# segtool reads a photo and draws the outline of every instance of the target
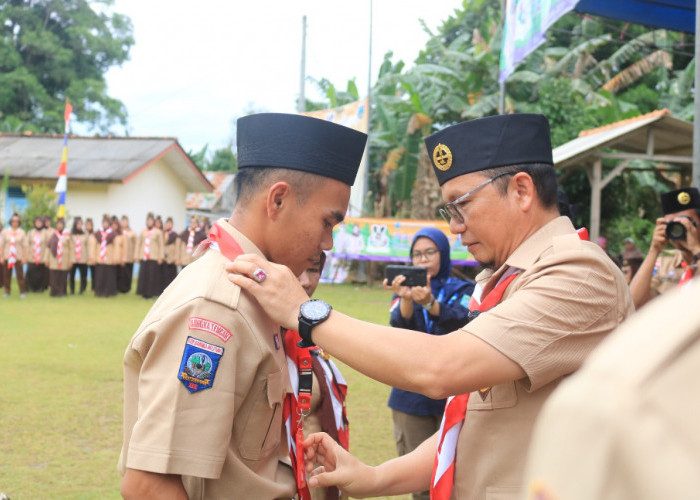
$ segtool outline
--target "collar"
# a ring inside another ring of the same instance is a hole
[[[226,218],[221,218],[216,223],[237,241],[244,253],[253,253],[264,257],[264,256],[257,246],[242,233],[232,226]]]
[[[507,258],[505,263],[497,270],[486,269],[477,275],[476,280],[481,286],[485,288],[487,283],[494,278],[498,280],[510,269],[526,270],[539,260],[543,252],[552,247],[552,238],[558,236],[577,233],[569,218],[564,216],[559,216],[543,226],[521,243],[519,247]]]

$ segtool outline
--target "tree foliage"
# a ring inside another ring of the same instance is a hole
[[[55,194],[51,186],[38,184],[36,185],[23,185],[22,190],[25,195],[27,203],[21,213],[22,227],[26,230],[33,228],[33,221],[36,216],[44,216],[48,215],[53,218],[57,211],[57,202]]]
[[[370,203],[364,210],[378,216],[432,217],[439,198],[439,190],[431,172],[422,139],[431,132],[461,121],[499,113],[500,91],[498,72],[502,38],[501,17],[501,0],[464,0],[434,33],[424,27],[430,38],[412,66],[394,60],[391,52],[386,54],[372,89],[370,135]],[[694,42],[692,35],[662,30],[572,12],[564,16],[549,29],[546,41],[517,66],[505,85],[505,113],[524,112],[542,113],[549,118],[554,148],[573,139],[582,131],[666,107],[678,118],[693,120]],[[641,242],[648,241],[647,231],[658,214],[658,193],[669,188],[669,180],[658,172],[646,171],[652,164],[635,160],[630,167],[606,186],[603,193],[601,227],[613,250],[629,235]],[[589,225],[590,185],[584,171],[562,174],[562,183],[577,211],[576,222],[579,226]],[[330,82],[319,80],[329,101],[337,103],[337,93]],[[317,103],[319,109],[330,106],[326,103]]]
[[[133,42],[131,21],[126,16],[109,12],[112,0],[94,0],[90,3],[86,0],[4,0],[0,6],[0,130],[7,131],[61,132],[63,128],[63,113],[66,98],[70,100],[78,120],[89,125],[94,131],[108,133],[113,125],[126,123],[127,113],[124,104],[108,95],[104,76],[108,69],[127,60]]]

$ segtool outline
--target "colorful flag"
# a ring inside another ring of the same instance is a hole
[[[67,99],[64,114],[65,128],[61,161],[57,175],[58,179],[56,184],[55,191],[59,196],[57,217],[61,218],[65,217],[65,205],[67,186],[67,143],[70,118],[73,108]]]
[[[579,0],[506,0],[506,12],[503,31],[503,41],[500,62],[499,81],[504,82],[513,71],[518,63],[545,41],[545,32],[550,27],[562,16],[573,9]]]

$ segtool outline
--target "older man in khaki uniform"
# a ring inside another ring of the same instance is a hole
[[[627,321],[594,352],[579,372],[561,385],[544,406],[536,426],[526,473],[529,485],[527,497],[532,500],[695,499],[700,495],[700,432],[697,425],[700,412],[700,387],[697,382],[700,364],[700,282],[696,280],[687,288],[676,288],[659,298]]]
[[[341,361],[381,382],[436,398],[459,395],[448,399],[441,430],[412,452],[376,467],[368,467],[352,457],[327,436],[319,433],[304,441],[310,461],[322,467],[310,481],[311,486],[337,485],[351,496],[397,495],[431,488],[431,499],[517,498],[522,488],[525,457],[534,422],[543,403],[564,377],[577,370],[586,357],[633,309],[628,288],[620,271],[597,245],[580,239],[568,218],[558,216],[556,175],[552,163],[548,121],[541,115],[501,115],[458,124],[430,136],[425,140],[446,204],[443,210],[452,230],[487,269],[477,276],[478,285],[470,305],[470,322],[460,330],[439,337],[364,323],[308,301],[289,272],[254,255],[244,255],[226,267],[237,274],[229,278],[252,293],[286,327],[298,327],[302,339],[314,342]],[[258,266],[270,272],[267,280],[260,284],[244,276]]]
[[[661,294],[686,284],[694,276],[700,256],[700,198],[700,193],[697,188],[690,187],[671,191],[661,195],[663,217],[657,219],[649,251],[631,282],[630,288],[636,308],[640,308],[650,300]],[[676,224],[675,228],[679,231],[677,237],[669,233],[670,224]],[[672,245],[673,249],[665,249],[668,245]]]
[[[125,389],[124,416],[124,442],[119,467],[123,474],[122,493],[125,498],[272,499],[296,497],[297,489],[283,429],[283,409],[286,394],[291,391],[280,326],[244,291],[228,281],[224,264],[244,251],[287,265],[299,275],[326,250],[332,249],[332,227],[345,217],[350,193],[365,146],[366,134],[329,122],[297,115],[259,114],[239,119],[237,124],[238,144],[237,203],[231,218],[219,220],[199,248],[206,253],[185,268],[154,305],[132,339],[124,357]],[[266,273],[258,268],[250,275],[263,282]]]

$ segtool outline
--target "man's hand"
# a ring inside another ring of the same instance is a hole
[[[271,318],[285,328],[297,330],[299,323],[298,319],[300,305],[309,299],[297,278],[288,267],[270,262],[263,257],[253,254],[244,254],[239,256],[233,261],[227,263],[225,267],[229,274],[228,279],[252,295]],[[266,277],[260,283],[251,277],[258,268],[264,270]]]
[[[343,448],[326,433],[313,433],[304,442],[306,469],[310,474],[308,483],[310,487],[321,487],[336,486],[345,493],[352,497],[359,498],[373,494],[375,468],[368,466],[357,459]]]
[[[666,235],[666,227],[667,223],[666,219],[662,218],[658,218],[656,221],[656,226],[653,233],[651,242],[650,246],[650,250],[654,250],[657,255],[667,246],[668,242]]]
[[[682,224],[686,230],[686,239],[677,242],[673,242],[679,249],[690,253],[690,258],[700,252],[700,245],[698,229],[690,218],[686,216],[674,218],[674,221]]]

